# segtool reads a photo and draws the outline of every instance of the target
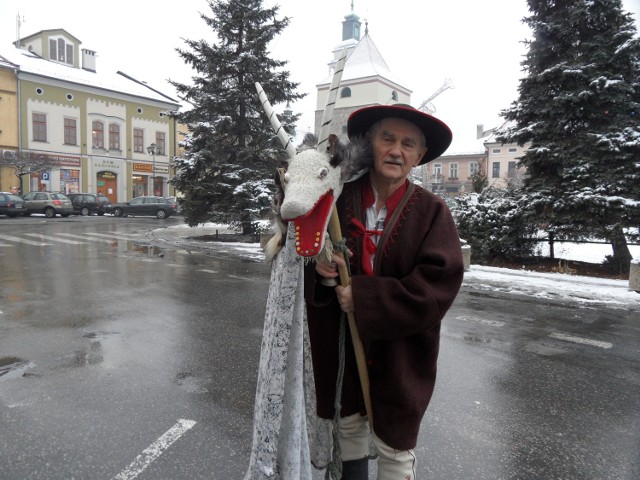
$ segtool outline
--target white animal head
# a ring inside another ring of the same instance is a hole
[[[335,135],[330,136],[328,142],[328,152],[320,152],[314,149],[316,138],[309,134],[305,139],[306,148],[290,159],[286,171],[281,179],[284,197],[280,210],[280,215],[284,221],[292,221],[295,227],[296,237],[296,252],[303,257],[314,257],[321,253],[325,246],[325,234],[335,202],[341,193],[344,182],[363,167],[362,162],[367,160],[358,145],[341,145]]]

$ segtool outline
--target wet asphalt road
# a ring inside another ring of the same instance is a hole
[[[251,446],[253,400],[270,267],[254,252],[218,244],[202,252],[185,243],[165,243],[148,234],[151,230],[182,223],[182,219],[82,217],[47,219],[35,216],[23,219],[0,219],[0,479],[105,479],[122,478],[157,479],[242,479]],[[487,291],[467,282],[444,323],[437,389],[423,423],[417,454],[419,479],[609,479],[634,480],[640,478],[640,312],[621,309],[594,308]],[[589,340],[584,343],[567,342],[561,335]]]

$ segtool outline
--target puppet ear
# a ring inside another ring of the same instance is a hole
[[[328,144],[327,149],[330,156],[332,157],[335,155],[337,147],[339,143],[339,140],[336,134],[330,134],[328,138]]]

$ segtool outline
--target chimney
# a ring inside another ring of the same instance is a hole
[[[96,62],[95,58],[96,56],[96,52],[91,50],[86,49],[82,48],[82,69],[96,73]]]

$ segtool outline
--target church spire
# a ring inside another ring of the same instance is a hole
[[[345,20],[342,22],[343,26],[342,41],[351,39],[360,40],[360,30],[361,24],[360,19],[354,12],[354,1],[352,0],[351,3],[351,13],[345,16]]]

